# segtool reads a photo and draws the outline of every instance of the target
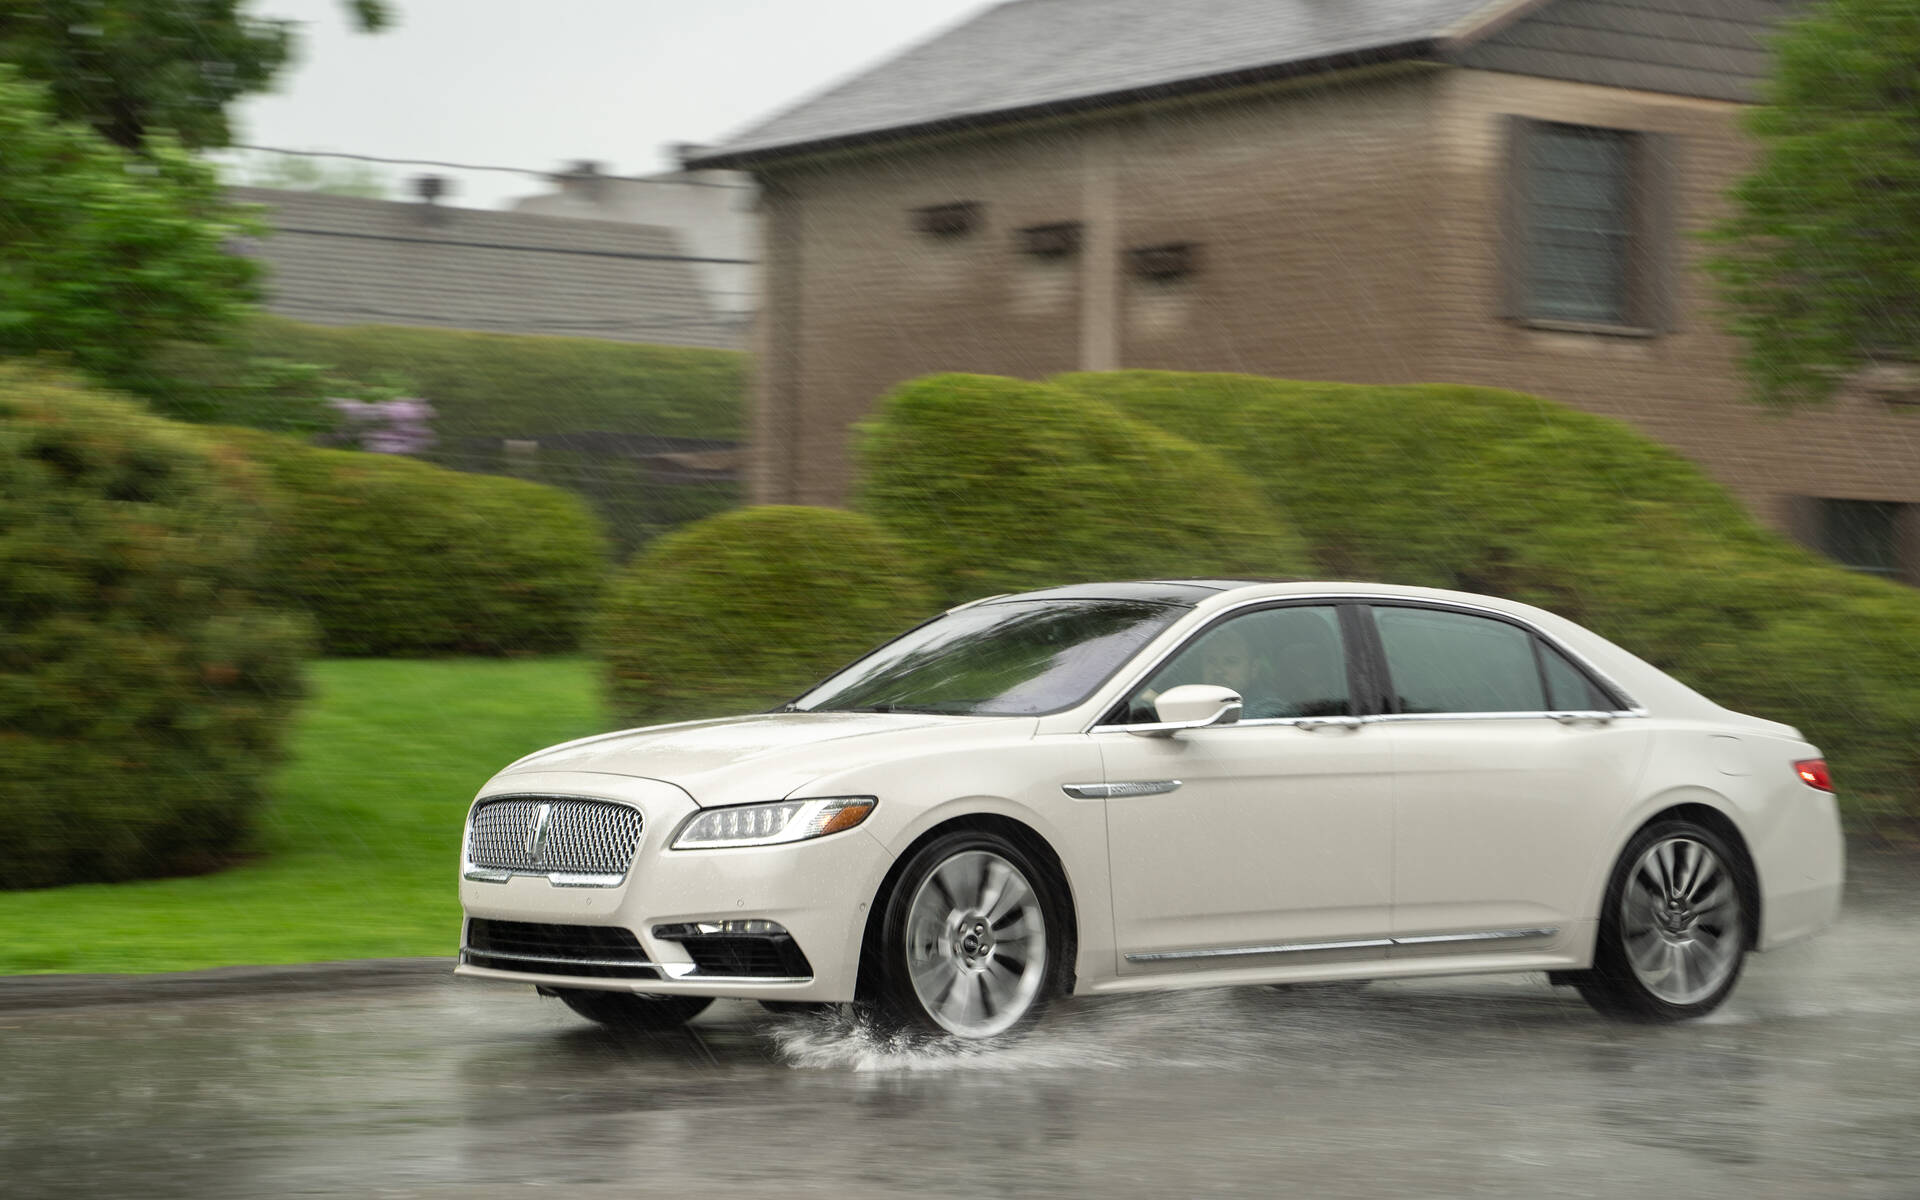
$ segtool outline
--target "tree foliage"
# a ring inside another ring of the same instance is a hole
[[[49,88],[54,112],[62,119],[86,123],[113,143],[130,150],[142,149],[153,134],[164,130],[192,148],[221,147],[232,141],[227,107],[240,97],[267,89],[291,58],[295,48],[292,21],[254,17],[246,12],[247,0],[0,0],[0,58]],[[373,31],[386,27],[390,14],[384,0],[346,0],[349,13],[362,29]]]
[[[1712,233],[1720,248],[1709,264],[1718,281],[1730,328],[1747,343],[1744,359],[1756,400],[1780,407],[1825,402],[1851,372],[1880,360],[1912,361],[1920,357],[1920,0],[1828,0],[1803,19],[1788,24],[1775,43],[1775,71],[1762,105],[1748,114],[1747,127],[1762,145],[1758,166],[1733,192],[1734,213]]]
[[[144,157],[111,146],[80,126],[50,120],[42,90],[0,63],[0,244],[0,355],[60,354],[103,383],[143,392],[153,390],[152,360],[168,341],[217,341],[244,315],[257,268],[248,260],[228,252],[228,241],[252,227],[222,200],[215,175],[164,137],[152,140]]]

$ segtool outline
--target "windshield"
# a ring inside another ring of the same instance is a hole
[[[1068,708],[1085,699],[1148,642],[1187,611],[1184,607],[1131,600],[1054,599],[989,603],[949,614],[916,628],[825,681],[789,707],[800,711],[867,711],[1009,716],[1046,714]]]

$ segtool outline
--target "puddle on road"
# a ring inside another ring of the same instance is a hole
[[[879,1029],[842,1009],[777,1018],[763,1028],[781,1061],[795,1069],[864,1072],[1019,1072],[1037,1070],[1120,1070],[1148,1065],[1229,1069],[1245,1061],[1248,1042],[1301,1037],[1322,1043],[1342,1025],[1352,1029],[1353,999],[1343,996],[1302,1004],[1281,999],[1264,1006],[1244,992],[1211,990],[1075,1000],[1055,1007],[1039,1025],[1012,1039],[973,1044]],[[1285,1029],[1275,1029],[1277,1010],[1285,1010]]]

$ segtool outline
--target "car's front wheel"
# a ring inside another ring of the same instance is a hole
[[[1051,878],[1030,854],[1004,837],[985,831],[962,831],[936,838],[911,856],[886,900],[878,947],[877,1000],[884,1016],[905,1027],[976,1041],[1008,1034],[1037,1021],[1051,997],[1056,959],[1067,942],[1063,916],[1054,896]]]
[[[582,1016],[616,1030],[638,1032],[651,1032],[681,1027],[711,1004],[711,998],[694,996],[658,996],[584,989],[556,989],[555,994],[572,1010]]]
[[[1751,933],[1743,861],[1719,833],[1687,820],[1665,820],[1645,828],[1630,842],[1616,866],[1600,916],[1593,968],[1577,977],[1582,995],[1603,1014],[1634,1020],[1663,1023],[1707,1015],[1723,1002],[1739,978]]]

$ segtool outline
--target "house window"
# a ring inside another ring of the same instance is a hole
[[[1579,321],[1627,324],[1629,311],[1628,268],[1631,221],[1628,188],[1629,135],[1620,132],[1561,125],[1543,125],[1533,137],[1528,169],[1530,257],[1529,280],[1533,315]]]
[[[1900,544],[1901,524],[1907,505],[1893,502],[1835,499],[1824,499],[1819,502],[1820,550],[1844,567],[1872,574],[1893,577],[1901,575]]]
[[[1651,333],[1667,326],[1669,173],[1673,139],[1643,133],[1513,118],[1505,239],[1509,315],[1525,322],[1590,328],[1599,332]]]

